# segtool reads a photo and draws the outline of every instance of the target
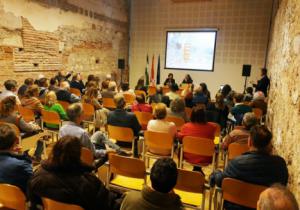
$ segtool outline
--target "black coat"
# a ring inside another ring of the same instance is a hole
[[[42,163],[42,167],[37,170],[31,180],[29,184],[28,192],[29,198],[32,204],[32,209],[37,210],[36,205],[42,203],[40,198],[44,197],[52,199],[61,202],[73,204],[78,205],[82,207],[86,210],[110,210],[115,209],[116,205],[115,201],[116,197],[115,194],[110,193],[99,179],[91,173],[92,169],[91,167],[84,165],[76,167],[76,169],[69,168],[59,169],[50,167]]]
[[[65,90],[61,89],[60,89],[56,92],[57,100],[69,102],[67,103],[75,103],[80,101],[80,98],[76,96]]]
[[[73,80],[75,81],[71,81],[70,86],[72,88],[74,88],[80,90],[81,93],[83,93],[83,91],[85,88],[84,83],[82,81],[78,81],[80,82]]]
[[[262,91],[266,97],[267,95],[268,88],[270,84],[270,80],[269,79],[266,75],[264,76],[259,80],[258,79],[256,86],[255,84],[256,90],[257,91]]]

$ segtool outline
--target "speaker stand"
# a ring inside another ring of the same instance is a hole
[[[243,93],[245,94],[246,93],[247,83],[247,78],[249,77],[245,76],[244,90]]]

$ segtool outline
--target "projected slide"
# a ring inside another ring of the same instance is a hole
[[[217,31],[167,31],[167,36],[165,68],[170,69],[196,70],[213,71],[216,39]]]

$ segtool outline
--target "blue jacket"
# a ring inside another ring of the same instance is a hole
[[[0,174],[0,183],[5,183],[17,186],[18,187],[25,193],[26,193],[27,183],[33,174],[32,165],[31,166],[31,161],[27,156],[14,154],[9,152],[0,152],[0,163],[1,167]]]

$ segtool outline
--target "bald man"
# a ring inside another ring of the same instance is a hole
[[[272,187],[268,188],[260,194],[259,201],[258,199],[257,205],[257,209],[260,210],[299,210],[299,208],[296,200],[293,194],[285,187],[281,185],[277,184],[278,185],[273,185]]]

